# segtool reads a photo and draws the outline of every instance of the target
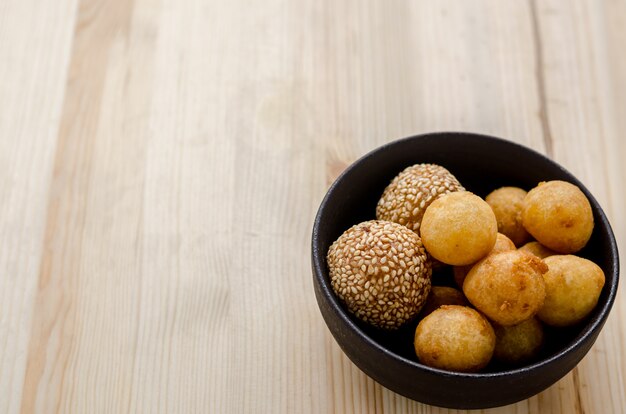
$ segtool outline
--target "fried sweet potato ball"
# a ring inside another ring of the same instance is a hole
[[[463,285],[463,291],[470,302],[490,319],[499,324],[505,326],[515,325],[535,315],[543,304],[545,297],[545,283],[542,275],[548,271],[546,264],[540,259],[527,253],[514,250],[489,255],[474,266],[467,275]]]
[[[498,226],[498,231],[511,239],[516,246],[520,246],[530,240],[530,235],[522,225],[522,208],[524,199],[528,193],[524,190],[517,187],[502,187],[490,193],[485,200],[492,208],[496,217]]]
[[[536,256],[541,259],[545,259],[547,257],[558,254],[554,251],[544,246],[536,241],[531,241],[521,246],[518,250],[527,252]]]
[[[605,276],[601,268],[589,260],[572,255],[555,255],[544,259],[549,269],[547,273],[543,275],[546,287],[546,298],[537,315],[545,324],[558,327],[573,325],[585,318],[593,309],[596,305],[605,282]]]
[[[585,246],[592,233],[594,225],[593,215],[589,201],[581,190],[576,186],[570,183],[556,180],[541,183],[529,192],[524,200],[522,212],[522,219],[523,225],[532,236],[543,245],[557,252],[564,254],[577,252]]]
[[[450,287],[442,286],[432,286],[431,290],[421,311],[420,316],[422,318],[427,316],[435,310],[444,305],[456,305],[467,306],[469,303],[461,291]]]
[[[414,345],[417,356],[422,363],[429,366],[447,370],[465,372],[475,372],[485,367],[492,358],[496,338],[493,329],[488,321],[477,311],[468,307],[453,305],[444,305],[430,314],[419,323],[415,332]]]
[[[446,194],[431,203],[424,214],[420,232],[426,250],[436,259],[444,263],[454,265],[467,265],[475,262],[488,254],[495,244],[497,235],[497,224],[495,216],[490,206],[479,197],[469,192],[463,191]]]
[[[504,251],[515,250],[515,246],[511,240],[506,236],[498,232],[496,242],[489,254],[493,254]],[[453,269],[454,279],[457,285],[462,289],[463,283],[468,272],[470,271],[474,264],[463,266],[455,266]]]
[[[525,363],[533,359],[539,352],[543,343],[544,335],[542,324],[534,317],[513,326],[503,326],[496,324],[492,324],[496,335],[496,344],[494,352],[494,359],[510,365]]]

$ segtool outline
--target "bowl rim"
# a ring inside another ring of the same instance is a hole
[[[451,377],[480,379],[508,377],[529,372],[550,365],[584,345],[589,337],[593,336],[595,331],[604,324],[615,301],[619,282],[619,257],[617,243],[608,219],[599,203],[577,177],[562,166],[545,155],[533,149],[513,141],[485,134],[467,132],[447,131],[441,131],[414,135],[392,141],[382,145],[368,152],[350,164],[332,183],[321,202],[314,220],[312,235],[312,263],[314,270],[314,276],[317,280],[320,289],[335,313],[351,329],[372,348],[399,362],[409,365],[413,368]],[[402,145],[408,141],[436,136],[443,137],[451,135],[494,142],[503,145],[510,145],[515,147],[519,150],[532,153],[553,166],[565,172],[580,189],[585,193],[603,226],[607,229],[612,259],[610,272],[614,275],[608,291],[608,297],[600,309],[597,317],[593,319],[575,339],[572,343],[549,357],[525,366],[493,372],[477,373],[456,372],[430,367],[397,354],[382,346],[374,340],[355,323],[341,305],[339,299],[334,293],[330,285],[325,279],[325,252],[320,252],[319,239],[319,233],[328,200],[339,184],[352,170],[362,163],[393,146]]]

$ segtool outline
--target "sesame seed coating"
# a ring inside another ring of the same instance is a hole
[[[380,220],[386,220],[401,224],[418,233],[425,209],[436,199],[440,196],[451,192],[465,190],[459,182],[447,169],[435,164],[417,164],[407,168],[394,178],[384,191],[377,205],[376,212],[376,218]]]
[[[330,246],[327,256],[331,282],[334,291],[356,317],[379,328],[396,329],[419,313],[428,295],[431,285],[431,268],[419,236],[405,227],[388,221],[370,220],[356,225],[347,230]]]

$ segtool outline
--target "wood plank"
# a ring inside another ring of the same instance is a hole
[[[610,106],[605,107],[604,111],[611,111],[608,115],[612,118],[614,125],[611,144],[606,146],[605,151],[609,154],[611,161],[609,174],[610,186],[610,212],[612,223],[621,251],[620,257],[623,269],[626,262],[626,216],[622,213],[626,200],[626,189],[623,184],[626,180],[626,166],[622,160],[626,155],[626,56],[623,51],[626,50],[626,2],[622,1],[611,0],[604,4],[604,27],[606,31],[606,53],[609,74],[604,73],[610,80],[609,89],[605,92],[610,99]],[[607,369],[621,371],[621,384],[612,384],[611,390],[615,390],[617,395],[626,396],[626,381],[623,377],[625,360],[624,349],[626,342],[626,330],[623,325],[626,320],[626,301],[624,297],[624,282],[622,282],[617,302],[613,312],[611,330],[604,334],[606,341],[611,340],[611,350],[617,350],[617,354],[606,358],[611,363]]]
[[[143,192],[142,244],[141,263],[144,281],[141,288],[140,333],[137,338],[135,372],[130,412],[232,412],[231,400],[241,400],[241,384],[232,384],[233,371],[245,369],[241,355],[234,361],[232,331],[237,328],[231,318],[234,296],[231,290],[234,265],[241,262],[243,256],[234,252],[233,216],[237,213],[233,203],[235,180],[242,178],[234,169],[236,135],[247,133],[248,122],[242,122],[243,114],[227,104],[236,98],[245,107],[238,88],[241,82],[232,59],[238,55],[236,32],[226,37],[228,27],[237,27],[236,14],[238,7],[228,3],[187,2],[184,8],[176,1],[164,1],[156,18],[158,30],[152,98],[147,114],[150,138],[146,148],[145,182]]]
[[[625,129],[619,129],[616,99],[620,99],[620,94],[614,95],[615,87],[624,86],[624,72],[611,72],[611,62],[621,58],[622,52],[609,47],[608,38],[616,33],[607,29],[607,22],[619,17],[618,10],[605,9],[602,3],[545,1],[537,3],[544,56],[544,72],[550,125],[553,134],[554,158],[580,178],[599,201],[611,221],[619,243],[623,245],[626,229],[622,212],[626,199],[626,193],[622,184],[626,175],[626,169],[621,159],[626,153],[621,135]],[[561,410],[580,412],[622,412],[626,406],[626,390],[623,374],[626,364],[623,351],[624,347],[625,305],[618,297],[614,309],[594,347],[570,376],[576,393],[567,401],[563,398],[561,390],[552,389],[548,392],[562,399]],[[619,41],[620,37],[613,37],[613,41]],[[626,11],[622,3],[621,12]]]
[[[71,0],[42,3],[28,0],[10,1],[0,3],[0,109],[0,213],[0,413],[15,413],[19,412],[27,360],[27,349],[30,336],[42,249],[47,205],[47,196],[53,162],[71,43],[71,35],[75,12],[75,2]]]
[[[144,69],[150,66],[151,23],[142,25],[142,14],[132,15],[134,2],[80,2],[76,23],[52,183],[49,199],[45,241],[32,330],[28,351],[28,365],[24,382],[22,412],[121,412],[127,410],[130,399],[134,351],[133,344],[138,334],[136,296],[126,296],[138,292],[124,287],[135,287],[141,279],[136,271],[137,229],[142,210],[134,207],[142,201],[141,184],[142,162],[136,148],[145,146],[138,117],[147,105],[144,96],[150,85],[150,75]],[[117,246],[116,251],[106,250],[109,243]],[[116,152],[122,146],[125,151]]]

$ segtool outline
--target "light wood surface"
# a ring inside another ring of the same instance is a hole
[[[314,214],[329,184],[348,164],[367,151],[393,139],[427,131],[464,130],[503,136],[548,154],[578,176],[596,196],[609,216],[621,247],[626,245],[626,166],[626,2],[622,0],[360,1],[56,0],[2,0],[0,8],[0,413],[444,413],[449,411],[413,402],[377,385],[347,359],[330,335],[315,304],[310,273],[310,232]],[[544,392],[528,400],[487,413],[626,413],[626,300],[621,291],[608,322],[593,349],[574,371]]]

